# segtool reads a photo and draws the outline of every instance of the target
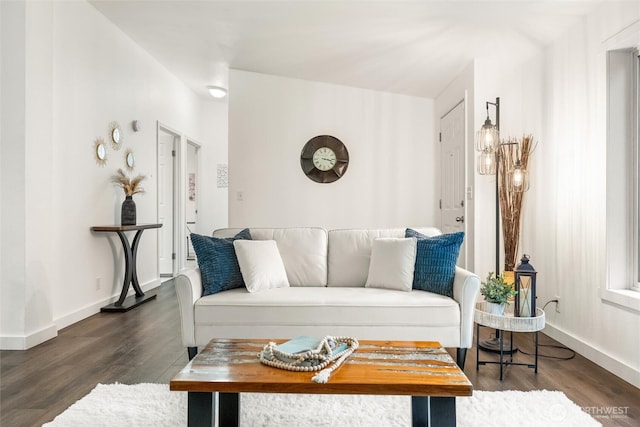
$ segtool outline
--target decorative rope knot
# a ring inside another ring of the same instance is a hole
[[[324,383],[328,382],[330,375],[334,371],[358,348],[359,344],[355,338],[326,336],[319,343],[316,348],[296,353],[288,353],[281,350],[278,344],[273,342],[269,342],[258,355],[260,362],[266,365],[290,371],[305,372],[310,372],[321,371],[312,378],[312,381],[319,383]],[[331,367],[327,368],[332,362],[335,362]]]

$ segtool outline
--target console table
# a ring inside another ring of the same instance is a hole
[[[91,227],[91,231],[98,232],[112,232],[117,234],[123,246],[125,259],[125,271],[121,294],[118,300],[114,303],[101,308],[101,312],[125,312],[139,305],[156,298],[156,294],[145,294],[140,287],[138,280],[136,266],[136,257],[138,245],[143,231],[146,229],[161,228],[163,224],[141,224],[137,225],[115,226],[95,226]],[[130,245],[126,233],[128,231],[136,231],[132,244]],[[127,297],[130,283],[135,291],[135,295]]]
[[[498,362],[480,360],[479,355],[479,346],[476,344],[476,369],[479,370],[479,365],[492,364],[500,364],[500,380],[503,381],[503,367],[509,365],[520,365],[529,367],[534,369],[536,374],[538,369],[538,332],[544,328],[545,324],[545,314],[542,309],[536,308],[536,317],[514,317],[511,307],[511,312],[504,315],[498,315],[487,312],[486,307],[486,302],[477,302],[474,314],[474,319],[476,323],[476,336],[479,337],[480,326],[490,327],[500,331],[506,331],[510,332],[510,350],[504,349],[504,333],[499,333],[499,349],[500,357]],[[513,362],[513,332],[531,332],[535,333],[535,364]],[[509,359],[504,358],[505,354],[510,354]]]

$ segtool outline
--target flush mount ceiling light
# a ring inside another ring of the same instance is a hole
[[[212,85],[208,86],[207,87],[207,88],[212,97],[217,98],[223,98],[225,97],[227,93],[227,89],[220,86]]]

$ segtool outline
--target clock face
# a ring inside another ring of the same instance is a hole
[[[330,183],[339,179],[343,176],[347,169],[349,161],[349,155],[347,150],[343,143],[335,137],[327,135],[321,135],[313,138],[306,143],[302,150],[300,158],[302,170],[308,178],[316,182],[323,183]]]
[[[336,154],[331,148],[327,147],[320,147],[313,155],[313,163],[316,168],[321,171],[327,171],[331,169],[335,166],[336,162]]]

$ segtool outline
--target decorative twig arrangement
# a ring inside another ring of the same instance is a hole
[[[143,175],[139,175],[133,178],[129,178],[123,171],[122,169],[118,169],[118,173],[111,176],[111,181],[116,184],[123,189],[126,196],[132,196],[135,194],[143,193],[145,192],[144,188],[140,185],[142,181],[147,177]]]
[[[499,183],[499,198],[502,223],[504,246],[504,271],[513,271],[516,265],[521,223],[522,206],[525,192],[515,191],[508,177],[509,171],[513,169],[519,159],[522,166],[527,170],[530,155],[534,148],[532,135],[526,135],[521,140],[511,139],[498,147],[500,159],[498,175]]]

